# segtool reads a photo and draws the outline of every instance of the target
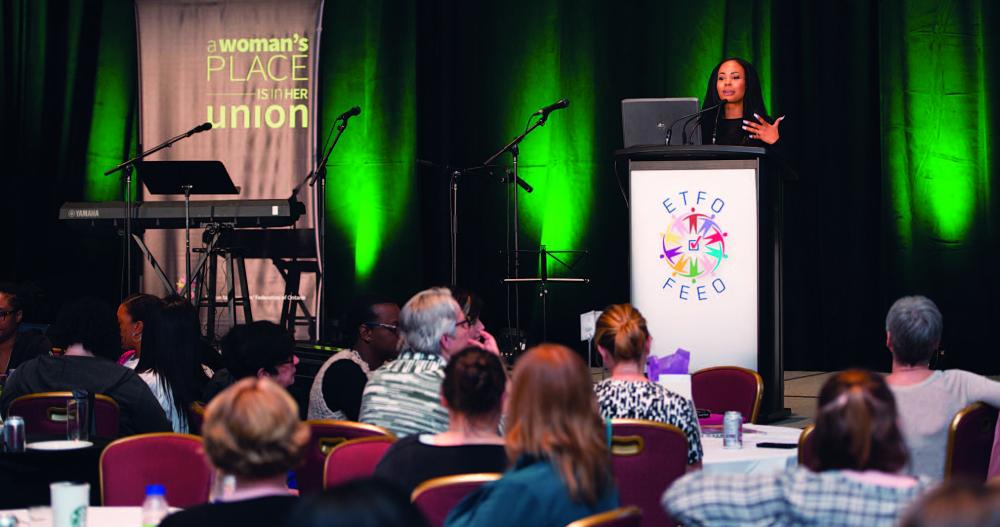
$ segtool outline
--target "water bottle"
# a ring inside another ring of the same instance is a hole
[[[142,523],[143,527],[156,527],[169,512],[169,507],[165,497],[165,490],[163,485],[156,484],[146,485],[146,496],[142,506]]]

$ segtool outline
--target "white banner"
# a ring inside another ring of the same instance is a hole
[[[736,365],[756,370],[758,353],[758,258],[756,170],[752,168],[718,169],[727,161],[642,163],[642,169],[631,170],[630,189],[630,265],[632,302],[646,317],[652,337],[652,355],[663,356],[682,348],[691,352],[690,371],[717,365]]]
[[[316,114],[316,85],[322,0],[136,0],[139,52],[141,143],[146,149],[204,122],[212,122],[213,129],[182,140],[173,147],[151,156],[148,160],[221,160],[241,193],[237,196],[193,195],[192,200],[289,198],[295,185],[311,171],[314,161]],[[278,320],[285,283],[271,261],[246,260],[253,318]],[[183,231],[150,230],[145,233],[146,243],[178,290],[185,282]],[[308,186],[297,196],[306,206],[307,214],[298,220],[297,228],[312,228],[311,197]],[[299,293],[305,296],[314,315],[314,276],[304,275]],[[144,274],[143,290],[159,295],[163,288],[147,264]],[[220,311],[217,333],[223,333],[232,322]],[[220,264],[218,297],[221,301],[226,277]],[[180,196],[144,196],[147,201],[184,199]],[[201,247],[201,230],[192,233],[192,247]]]

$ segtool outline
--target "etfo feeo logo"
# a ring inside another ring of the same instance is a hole
[[[718,220],[725,207],[725,202],[721,197],[709,196],[707,192],[685,190],[667,196],[661,203],[671,218],[668,228],[661,235],[661,251],[659,258],[666,264],[669,275],[661,288],[665,291],[672,291],[680,300],[706,301],[725,292],[726,287],[722,274],[727,259],[726,240],[728,234]]]

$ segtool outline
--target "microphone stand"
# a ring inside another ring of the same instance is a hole
[[[132,294],[131,243],[133,227],[132,222],[135,210],[135,205],[132,195],[132,172],[138,162],[159,151],[170,147],[177,142],[205,129],[202,125],[186,132],[173,137],[164,142],[129,159],[104,172],[104,177],[122,171],[125,182],[125,234],[123,242],[123,250],[125,254],[126,266],[126,297]],[[190,188],[186,188],[185,193],[185,215],[186,273],[185,280],[186,284],[191,282],[190,271],[190,223],[189,208]]]
[[[315,331],[317,342],[321,342],[323,337],[324,329],[323,319],[326,315],[323,303],[323,292],[325,281],[326,244],[326,227],[325,223],[326,209],[325,205],[327,164],[333,150],[347,126],[349,116],[340,115],[334,122],[337,132],[332,143],[324,154],[321,160],[316,166],[292,191],[292,198],[296,197],[302,186],[306,184],[313,188],[313,197],[315,242],[317,246],[317,262],[318,274],[316,286],[316,314],[315,319],[316,327]]]
[[[549,115],[547,112],[543,112],[540,118],[522,133],[505,146],[482,163],[483,166],[491,165],[495,160],[508,151],[512,153],[512,182],[516,183],[513,192],[513,238],[514,278],[519,278],[519,215],[518,192],[517,186],[521,186],[527,192],[532,192],[533,188],[519,177],[518,173],[519,143],[531,132],[537,128],[544,125]],[[514,288],[515,298],[515,329],[519,338],[521,334],[519,315],[519,291],[516,283]]]

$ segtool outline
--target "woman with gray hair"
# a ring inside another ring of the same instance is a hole
[[[932,371],[931,364],[939,352],[943,326],[942,315],[934,302],[924,296],[908,296],[899,299],[891,307],[886,318],[886,344],[892,356],[892,372],[885,378],[896,398],[905,439],[911,455],[910,473],[938,479],[943,478],[949,425],[958,411],[975,402],[982,402],[1000,408],[1000,384],[979,375],[961,370]]]

